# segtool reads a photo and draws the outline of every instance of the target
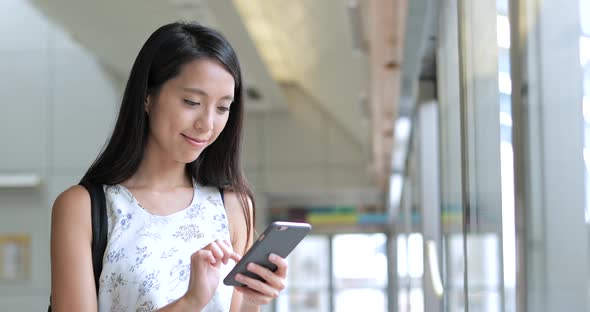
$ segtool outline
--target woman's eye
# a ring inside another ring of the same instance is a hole
[[[220,112],[226,112],[230,111],[230,108],[225,106],[219,106],[218,109]]]
[[[191,106],[200,105],[200,103],[199,102],[195,102],[190,100],[184,99],[184,103]]]

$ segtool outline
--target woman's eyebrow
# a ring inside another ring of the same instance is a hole
[[[185,91],[203,96],[208,97],[208,93],[203,90],[198,88],[190,87],[183,87],[182,89]],[[223,100],[228,100],[233,101],[233,96],[229,95],[227,95],[221,98]]]

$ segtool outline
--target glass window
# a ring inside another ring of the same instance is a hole
[[[387,236],[382,233],[361,234],[310,235],[304,239],[287,259],[289,264],[289,271],[286,289],[276,301],[276,312],[308,312],[359,311],[359,306],[367,311],[386,312],[388,303],[387,296],[388,276],[386,248],[387,244]]]
[[[386,238],[384,234],[342,234],[334,236],[333,241],[333,265],[334,283],[336,288],[352,288],[375,287],[384,288],[387,284],[387,267],[386,244]]]

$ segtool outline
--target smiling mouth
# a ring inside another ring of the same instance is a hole
[[[208,140],[204,139],[196,139],[183,134],[182,135],[183,137],[189,141],[189,143],[191,143],[195,145],[203,145],[203,144],[207,143]]]

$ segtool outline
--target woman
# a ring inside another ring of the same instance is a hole
[[[258,311],[260,305],[269,303],[284,288],[287,266],[285,259],[271,255],[269,260],[278,266],[276,273],[252,263],[248,268],[263,278],[266,283],[241,275],[238,280],[248,286],[231,288],[218,283],[253,242],[254,203],[240,166],[240,152],[244,109],[240,66],[234,50],[221,33],[197,24],[173,23],[161,27],[151,35],[140,51],[131,71],[114,131],[107,146],[82,179],[104,187],[108,220],[108,238],[97,297],[92,268],[90,198],[88,191],[83,186],[73,186],[58,196],[53,206],[51,238],[52,311]]]

